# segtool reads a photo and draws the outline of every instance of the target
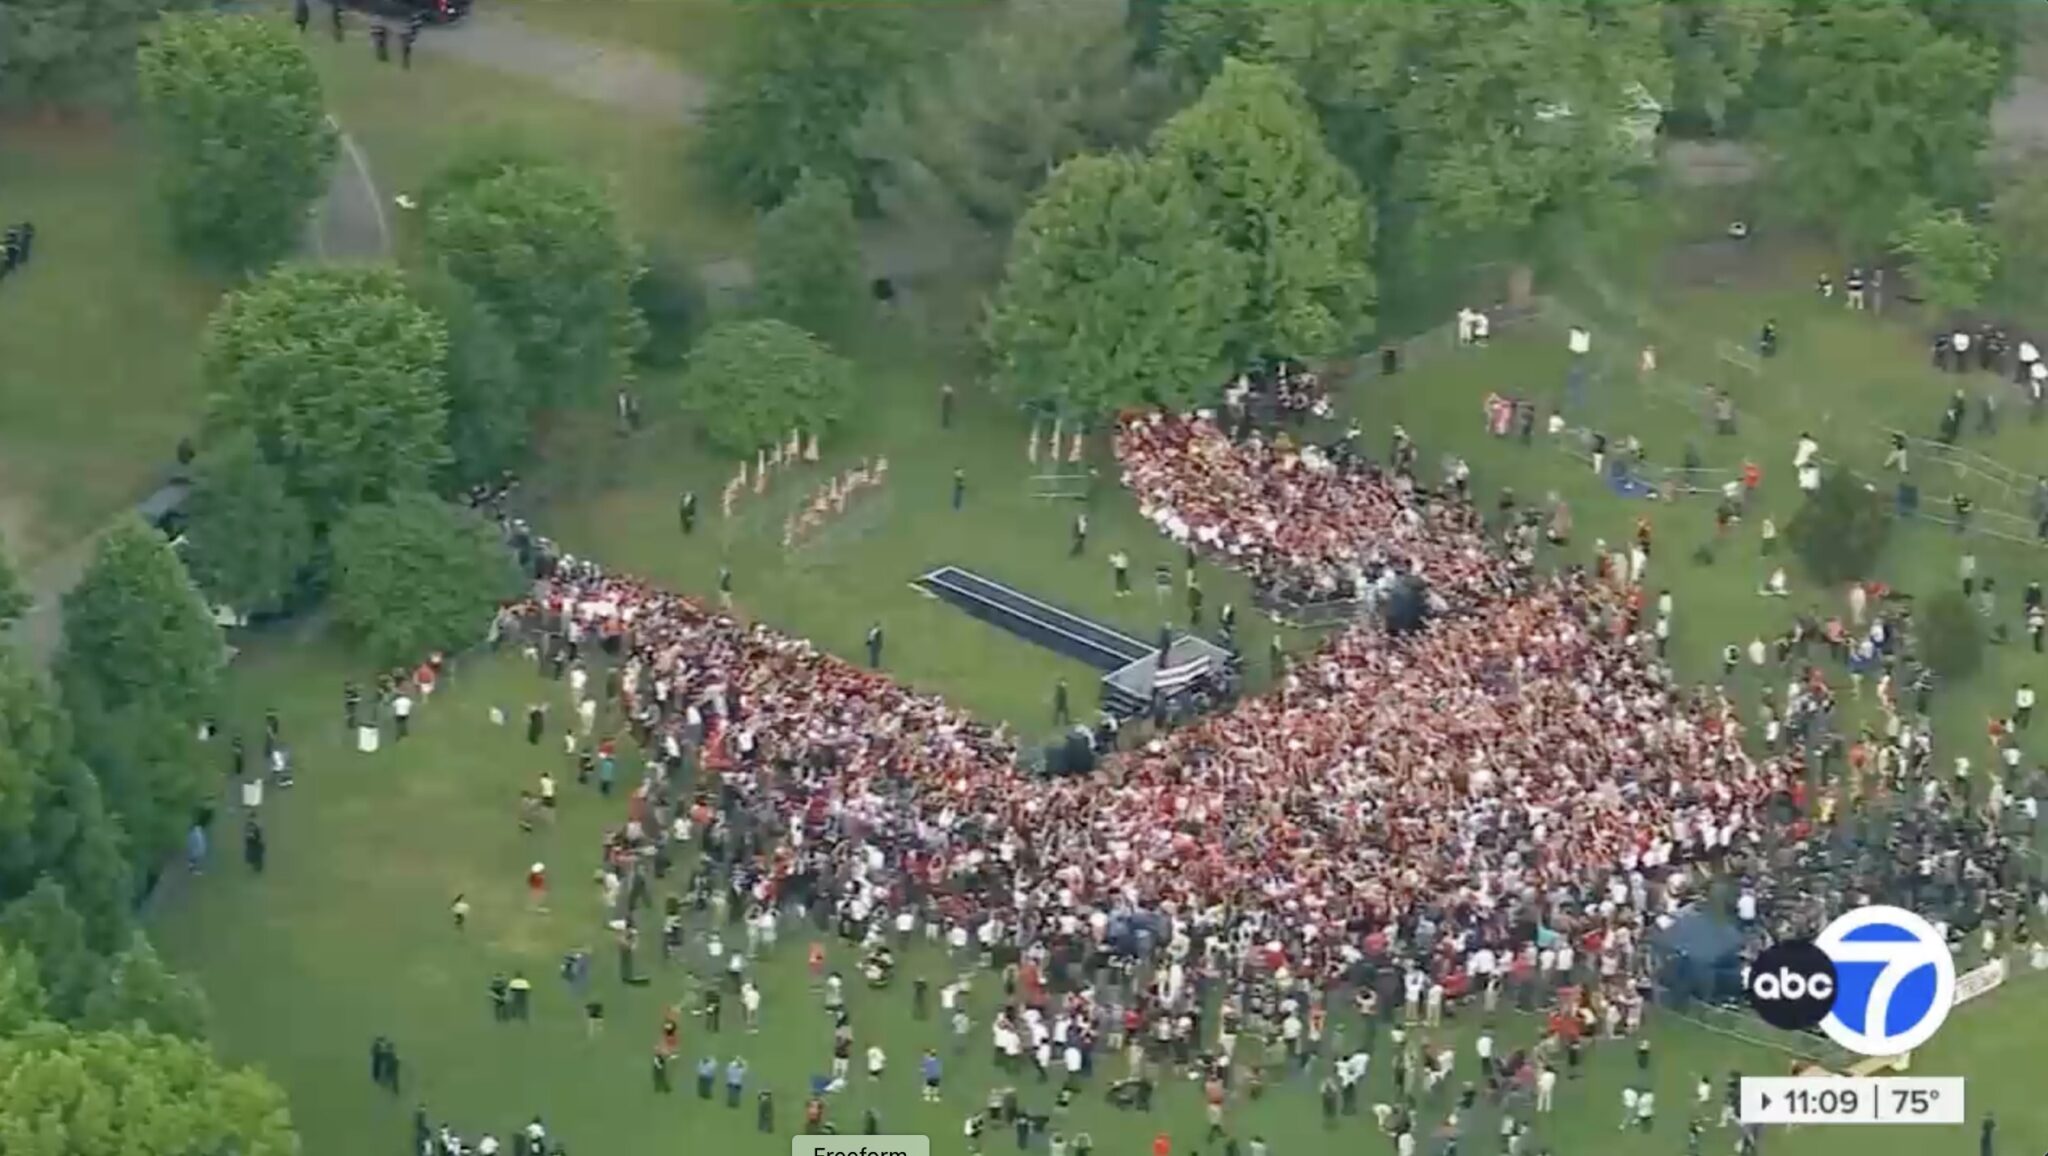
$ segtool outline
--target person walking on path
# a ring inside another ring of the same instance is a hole
[[[310,5],[309,0],[294,0],[293,11],[293,20],[298,32],[302,35],[306,32],[310,19]]]
[[[402,34],[400,41],[400,60],[402,69],[410,70],[414,48],[419,35],[419,27],[415,24],[410,24]]]

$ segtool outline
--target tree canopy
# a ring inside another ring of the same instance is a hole
[[[839,420],[852,394],[852,366],[809,334],[779,319],[727,321],[708,331],[691,353],[681,383],[682,407],[699,422],[706,438],[721,451],[750,458],[759,448],[785,440],[793,429],[819,433]]]
[[[747,0],[739,6],[741,23],[736,48],[706,116],[699,154],[710,174],[733,196],[760,209],[772,208],[791,193],[805,170],[839,179],[861,201],[867,197],[866,170],[855,150],[852,137],[872,99],[892,82],[911,55],[911,40],[903,11],[895,5],[824,0]]]
[[[1836,586],[1870,577],[1887,542],[1893,524],[1881,498],[1866,484],[1845,469],[1828,470],[1818,488],[1807,495],[1787,527],[1787,539],[1810,573],[1825,585]]]
[[[1672,108],[1674,116],[1717,134],[1729,130],[1739,110],[1745,107],[1768,50],[1789,23],[1794,0],[1664,0],[1664,42],[1672,60]]]
[[[1892,238],[1893,247],[1909,260],[1913,279],[1924,301],[1940,311],[1958,311],[1976,308],[1996,273],[1999,253],[1986,233],[1956,209],[1934,210],[1922,203],[1909,207]]]
[[[296,1156],[299,1150],[283,1092],[255,1070],[223,1068],[203,1044],[146,1032],[76,1032],[46,1022],[0,1041],[0,1151],[28,1154],[63,1153],[69,1156],[134,1156],[138,1153],[234,1153],[238,1156]]]
[[[1220,382],[1247,294],[1243,257],[1216,237],[1189,184],[1165,161],[1123,153],[1078,157],[1063,164],[1017,226],[1004,281],[992,301],[986,333],[997,375],[1019,395],[1087,416],[1146,401],[1180,405]]]
[[[510,330],[466,285],[445,274],[428,274],[416,283],[418,298],[442,323],[448,338],[442,371],[446,395],[447,480],[457,488],[497,479],[504,470],[518,466],[528,454],[541,393],[519,362]]]
[[[9,559],[4,536],[0,536],[0,634],[4,634],[32,606],[32,600]]]
[[[317,522],[325,523],[353,503],[427,485],[447,458],[445,371],[448,337],[445,325],[410,293],[397,270],[374,266],[282,268],[227,298],[207,325],[201,359],[210,393],[208,421],[216,433],[245,432],[253,437],[264,458],[284,470],[293,494],[305,502]]]
[[[952,243],[1000,252],[1014,225],[1057,165],[1078,154],[1139,145],[1165,110],[1169,94],[1161,73],[1135,64],[1136,46],[1126,0],[1011,0],[990,17],[985,27],[937,66],[915,72],[872,104],[854,139],[863,158],[873,166],[877,200],[889,217],[923,231],[942,231]]]
[[[127,937],[133,886],[118,826],[105,809],[98,780],[77,755],[69,718],[56,705],[46,685],[36,678],[12,649],[0,645],[0,906],[20,898],[45,881],[63,887],[70,906],[85,920],[87,938],[97,952],[113,951]]]
[[[522,582],[514,559],[497,529],[472,512],[424,493],[403,493],[385,501],[358,505],[333,529],[333,607],[338,621],[378,663],[415,663],[433,651],[456,651],[482,638],[497,606],[519,594]]]
[[[1773,155],[1776,178],[1790,207],[1808,219],[1830,226],[1846,244],[1870,246],[1883,242],[1916,198],[1944,207],[1971,203],[1981,180],[1977,159],[1989,135],[1989,108],[2001,84],[1999,60],[1963,36],[1944,34],[1907,4],[1868,4],[1860,0],[1813,0],[1782,36],[1768,103],[1758,127]]]
[[[182,2],[167,4],[159,0],[0,0],[0,106],[24,107],[42,104],[107,103],[131,92],[135,52],[149,26],[165,9],[190,6]]]
[[[1170,118],[1155,137],[1155,154],[1176,182],[1184,182],[1217,239],[1240,257],[1247,288],[1232,336],[1239,356],[1276,355],[1318,357],[1345,349],[1371,330],[1375,290],[1371,271],[1372,213],[1351,173],[1330,154],[1297,84],[1280,68],[1230,60],[1195,104]]]
[[[88,998],[106,972],[103,957],[92,949],[84,919],[70,906],[61,883],[45,877],[24,895],[0,907],[0,942],[33,959],[50,1014],[67,1021],[81,1015]]]
[[[190,574],[211,599],[246,614],[270,612],[283,607],[293,593],[300,573],[311,561],[314,543],[311,521],[304,504],[292,492],[286,472],[266,461],[252,433],[238,429],[210,446],[199,460],[188,505],[183,555]]]
[[[2048,173],[2033,169],[2001,188],[1991,207],[1988,228],[1999,257],[1998,280],[2003,298],[2011,304],[2032,308],[2048,300]]]
[[[645,340],[644,324],[630,298],[640,261],[604,191],[581,175],[562,166],[506,155],[476,158],[439,180],[426,206],[426,243],[443,268],[468,286],[512,336],[521,365],[546,403],[586,399],[627,372],[631,355]]]
[[[197,804],[211,792],[213,782],[197,754],[196,726],[213,705],[225,648],[219,631],[177,554],[152,528],[132,519],[105,533],[82,579],[64,599],[64,641],[55,666],[65,705],[77,725],[78,750],[106,785],[109,802],[129,837],[128,852],[138,865],[147,865],[174,848]]]
[[[319,80],[305,49],[280,22],[255,15],[208,14],[168,15],[136,55],[140,87],[161,152],[161,180],[174,231],[193,250],[233,266],[261,267],[289,252],[301,235],[308,209],[325,188],[327,166],[335,156],[336,136],[325,115]]]
[[[83,1026],[105,1030],[139,1029],[204,1043],[210,1014],[206,998],[196,983],[174,973],[164,964],[147,938],[138,931],[124,950],[112,959],[97,987],[85,999],[80,1013]]]
[[[757,227],[755,271],[758,304],[764,313],[787,321],[813,334],[838,335],[854,320],[861,303],[861,257],[852,200],[844,184],[835,178],[806,172],[786,201],[762,216]]]

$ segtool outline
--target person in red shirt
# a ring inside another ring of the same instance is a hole
[[[543,863],[535,862],[530,868],[527,879],[530,901],[533,909],[544,914],[547,910],[546,899],[546,882],[545,867]]]
[[[1170,1156],[1171,1146],[1168,1134],[1160,1131],[1153,1139],[1151,1147],[1152,1156]]]

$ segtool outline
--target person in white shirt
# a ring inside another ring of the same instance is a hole
[[[1445,995],[1445,991],[1441,983],[1432,982],[1428,987],[1425,999],[1425,1025],[1433,1027],[1441,1025]]]
[[[1568,338],[1568,348],[1572,354],[1582,356],[1590,353],[1590,334],[1588,330],[1578,326],[1572,326],[1569,331]]]
[[[1818,442],[1808,433],[1802,432],[1797,439],[1793,464],[1796,469],[1805,467],[1812,463],[1817,455],[1819,450]]]
[[[1652,1088],[1644,1088],[1639,1095],[1636,1107],[1637,1122],[1641,1130],[1647,1133],[1653,1131],[1655,1094]]]
[[[872,1079],[880,1079],[886,1067],[886,1056],[884,1050],[878,1045],[870,1045],[866,1051],[866,1063],[868,1076]]]
[[[1482,1029],[1474,1044],[1476,1054],[1482,1079],[1491,1077],[1493,1066],[1495,1042],[1490,1030]]]
[[[1412,1022],[1418,1020],[1420,1003],[1426,983],[1422,972],[1411,968],[1404,978],[1405,1014],[1407,1021]]]
[[[409,721],[414,705],[413,699],[405,691],[400,691],[392,700],[392,709],[395,722],[396,738],[403,739],[409,732]]]
[[[1545,1067],[1538,1072],[1536,1083],[1536,1096],[1535,1107],[1537,1112],[1547,1114],[1553,1110],[1555,1089],[1557,1081],[1556,1069]]]
[[[753,982],[748,981],[742,985],[741,994],[743,1021],[750,1032],[759,1030],[759,1014],[761,1003],[761,992]]]

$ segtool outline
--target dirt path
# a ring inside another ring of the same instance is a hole
[[[429,29],[418,41],[421,53],[447,56],[468,63],[529,78],[585,100],[615,106],[636,116],[685,124],[694,123],[708,103],[710,85],[705,78],[682,69],[660,55],[632,47],[581,38],[524,23],[512,15],[491,10],[486,3],[454,27]]]

